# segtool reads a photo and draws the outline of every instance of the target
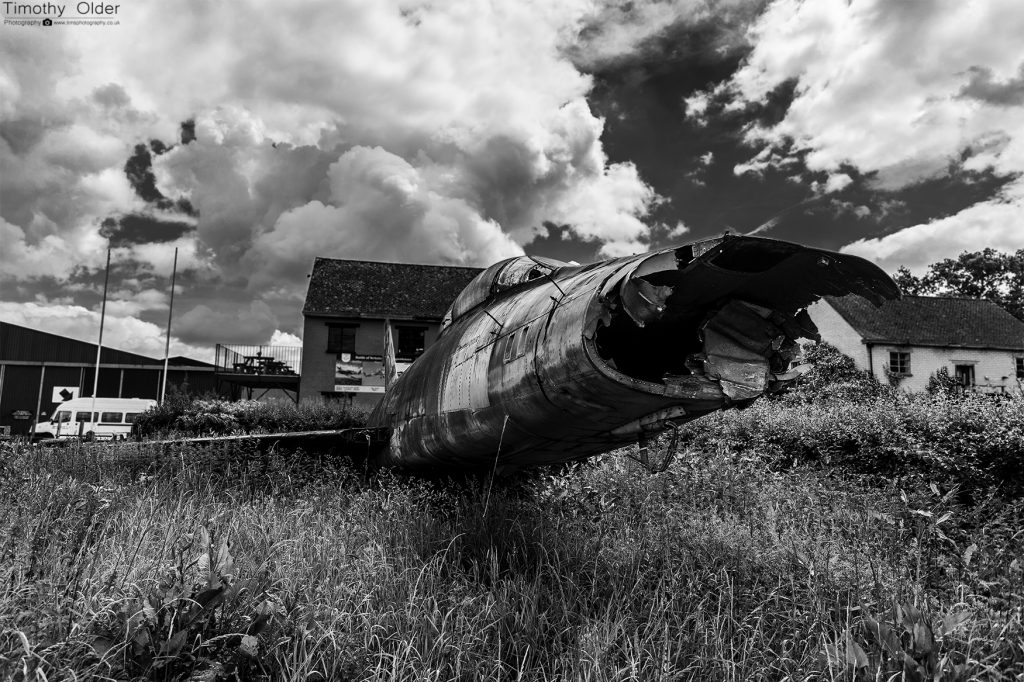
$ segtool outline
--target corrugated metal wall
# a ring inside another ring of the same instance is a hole
[[[94,364],[96,359],[96,345],[7,323],[0,322],[0,359],[14,361],[45,362],[65,362]],[[121,364],[152,365],[155,359],[132,353],[108,348],[104,348],[101,355],[101,364]]]
[[[0,426],[9,426],[12,435],[28,435],[38,415],[49,416],[59,403],[52,400],[55,387],[77,387],[80,398],[92,396],[96,345],[6,323],[0,322]],[[103,348],[97,393],[101,397],[130,397],[158,399],[162,377],[162,361],[135,354]],[[191,395],[221,394],[212,366],[175,367],[172,363],[168,373],[168,390],[185,387]],[[30,413],[29,419],[15,419],[15,414]]]

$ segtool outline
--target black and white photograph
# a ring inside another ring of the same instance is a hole
[[[1024,5],[1018,0],[336,0],[2,0],[0,71],[0,679],[25,680],[965,681],[1024,680]]]

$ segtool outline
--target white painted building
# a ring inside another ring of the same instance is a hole
[[[876,307],[864,298],[852,296],[826,297],[807,309],[823,339],[854,360],[858,367],[869,371],[882,382],[888,381],[887,372],[900,378],[900,387],[909,391],[920,391],[926,388],[930,376],[943,367],[965,387],[981,392],[1021,394],[1024,383],[1024,324],[992,302],[979,299],[911,296]]]

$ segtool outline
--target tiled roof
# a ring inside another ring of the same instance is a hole
[[[456,296],[481,270],[476,268],[315,258],[303,310],[304,315],[414,318],[436,319],[440,321]]]
[[[855,295],[842,297],[826,297],[828,302],[868,342],[929,346],[989,348],[1024,350],[1024,323],[991,301],[965,298],[907,296],[899,300],[887,301],[878,309],[865,299]]]

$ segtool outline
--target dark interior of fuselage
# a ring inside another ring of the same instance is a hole
[[[726,294],[696,310],[675,303],[676,295],[667,296],[665,309],[657,319],[648,321],[642,326],[638,325],[626,311],[623,302],[616,292],[610,325],[599,324],[594,340],[600,355],[619,371],[637,379],[654,383],[663,383],[666,375],[680,376],[694,373],[693,368],[701,365],[690,360],[691,356],[702,354],[704,350],[699,329],[730,297]],[[720,270],[753,274],[766,271],[776,266],[791,254],[787,246],[770,242],[729,244],[710,259],[709,264]],[[681,272],[694,258],[693,248],[688,245],[675,250],[675,266],[641,275],[639,278],[654,286],[685,286],[685,275]]]
[[[640,327],[633,322],[625,312],[617,311],[612,318],[612,323],[597,330],[595,342],[600,355],[620,372],[640,380],[661,384],[666,374],[683,375],[691,373],[685,364],[688,356],[702,352],[702,343],[698,333],[698,327],[703,320],[683,317],[674,318],[668,316]]]

